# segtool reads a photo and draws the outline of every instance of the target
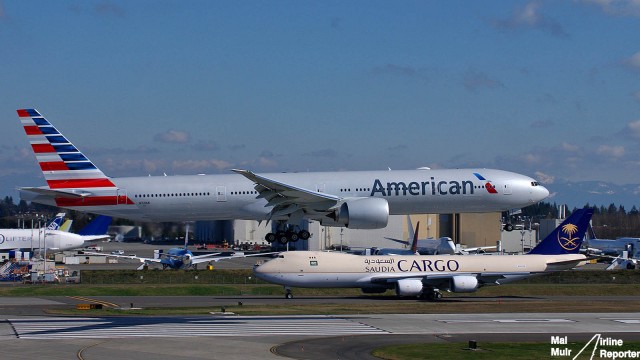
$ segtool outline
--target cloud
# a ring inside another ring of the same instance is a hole
[[[165,132],[158,134],[154,136],[154,141],[165,143],[176,143],[181,144],[190,142],[190,137],[189,133],[181,131],[173,130],[169,130]]]
[[[504,84],[499,80],[490,78],[487,74],[473,70],[470,70],[465,73],[463,83],[465,88],[470,91],[474,92],[479,89],[483,88],[494,89],[499,88],[503,88]]]
[[[622,63],[631,69],[640,70],[640,52],[636,52],[635,54],[628,58],[623,60]]]
[[[637,91],[632,94],[632,95],[635,99],[636,101],[640,102],[640,91]]]
[[[546,185],[551,184],[553,184],[555,181],[555,177],[551,175],[549,175],[540,171],[536,171],[535,174],[536,179],[540,181],[539,182]]]
[[[601,145],[597,148],[596,152],[599,156],[600,155],[611,158],[616,159],[623,157],[625,153],[625,150],[623,146],[617,146]]]
[[[598,6],[606,13],[610,15],[617,16],[623,16],[640,17],[640,1],[636,0],[581,0],[582,3],[588,4],[592,4]]]
[[[630,137],[634,139],[640,139],[640,120],[636,120],[628,123],[625,128],[622,132],[623,135]]]
[[[526,4],[524,7],[516,9],[509,18],[505,19],[493,20],[493,26],[498,29],[505,31],[513,31],[521,29],[536,29],[547,32],[558,37],[568,37],[568,35],[560,24],[556,21],[543,15],[540,10],[541,8],[541,3],[537,1],[533,1]]]
[[[566,143],[567,142],[563,142],[561,145],[562,150],[572,153],[578,152],[580,151],[580,147],[578,145]]]
[[[111,15],[115,16],[122,17],[125,15],[125,10],[121,7],[120,6],[110,2],[105,1],[99,3],[95,5],[95,12],[101,15]]]
[[[0,1],[0,20],[6,19],[7,17],[4,5],[4,2],[1,0]]]

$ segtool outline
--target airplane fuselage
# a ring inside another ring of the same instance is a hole
[[[421,278],[435,279],[459,276],[471,276],[481,278],[495,278],[501,284],[518,280],[540,273],[570,269],[585,260],[585,256],[578,254],[552,255],[409,255],[387,256],[363,256],[334,252],[297,251],[282,253],[276,258],[254,267],[256,277],[269,282],[292,287],[363,288],[374,287],[380,283],[377,279],[381,280]],[[549,264],[552,262],[564,262],[561,264]]]
[[[548,196],[548,191],[531,178],[520,174],[500,170],[484,169],[454,169],[436,170],[419,170],[294,173],[274,173],[261,175],[280,182],[319,193],[328,194],[342,198],[383,198],[388,202],[390,215],[421,213],[493,212],[524,207],[538,202]],[[267,200],[259,198],[253,182],[238,174],[222,175],[200,175],[110,178],[116,188],[91,188],[92,195],[82,198],[57,197],[53,198],[26,192],[21,193],[23,199],[71,209],[141,221],[178,221],[243,219],[250,220],[279,220],[278,216],[270,217],[271,206],[267,205]]]
[[[0,229],[0,250],[29,249],[38,249],[43,248],[50,249],[54,249],[58,251],[68,250],[82,247],[84,244],[84,240],[82,236],[75,234],[57,230],[42,229]]]

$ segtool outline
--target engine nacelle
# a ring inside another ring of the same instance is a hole
[[[451,279],[450,288],[452,292],[462,293],[469,292],[475,292],[478,287],[478,279],[473,276],[466,276],[460,275],[462,276],[455,276]]]
[[[371,197],[369,198],[363,198],[349,199],[342,203],[340,207],[329,217],[333,220],[323,219],[320,223],[325,226],[342,226],[353,229],[379,229],[387,226],[389,215],[389,206],[387,200],[380,198]]]
[[[399,296],[421,296],[423,289],[422,279],[402,279],[397,281],[396,288],[396,294]]]

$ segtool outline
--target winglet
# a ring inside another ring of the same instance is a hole
[[[578,209],[568,218],[532,250],[527,254],[553,255],[574,254],[578,254],[593,213],[593,209]]]

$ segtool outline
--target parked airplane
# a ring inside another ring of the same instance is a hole
[[[628,251],[629,256],[638,258],[640,255],[640,238],[623,237],[614,240],[610,239],[600,239],[592,238],[585,241],[585,245],[588,246],[587,252],[598,253],[615,257],[623,255],[623,251]]]
[[[414,239],[411,245],[408,241],[387,237],[386,239],[403,244],[412,246],[410,247],[415,250],[413,254],[417,253],[421,255],[439,255],[452,254],[464,255],[483,252],[489,249],[495,249],[496,246],[473,247],[461,249],[460,245],[456,245],[450,237],[442,237],[438,239],[430,238],[424,239],[420,239],[417,237],[419,221],[414,232],[410,216],[407,215],[407,224],[409,231],[409,236]],[[397,252],[392,249],[385,248],[373,254],[380,255],[409,255],[409,252]]]
[[[234,169],[235,175],[151,176],[119,178],[109,178],[35,109],[22,109],[17,112],[45,178],[48,186],[20,188],[21,197],[26,200],[49,205],[140,221],[160,222],[165,221],[225,220],[240,219],[277,222],[277,232],[266,235],[268,241],[286,242],[309,238],[310,232],[298,227],[303,219],[320,221],[322,225],[364,229],[386,228],[389,214],[481,212],[492,212],[524,207],[539,202],[549,195],[548,190],[530,177],[506,171],[487,169],[453,169],[433,170],[426,168],[404,171],[371,171],[255,174],[251,171]]]
[[[533,275],[569,269],[584,263],[587,258],[579,250],[587,227],[593,213],[593,209],[581,209],[576,211],[538,245],[526,255],[488,255],[466,256],[437,255],[413,256],[361,256],[335,252],[297,251],[280,253],[276,258],[254,267],[254,272],[257,277],[268,282],[284,285],[287,299],[293,297],[290,287],[360,288],[366,293],[381,293],[394,288],[398,296],[418,296],[430,299],[438,299],[442,297],[440,290],[456,292],[475,292],[480,286],[502,284],[526,278]]]
[[[144,267],[154,263],[161,265],[163,269],[185,269],[196,268],[197,264],[215,262],[226,259],[268,255],[273,253],[262,253],[243,255],[217,256],[221,253],[212,253],[201,255],[194,255],[191,251],[187,249],[188,241],[188,224],[187,227],[184,247],[171,248],[165,253],[161,253],[159,258],[149,258],[133,255],[113,254],[90,252],[84,252],[84,254],[95,255],[101,255],[111,257],[134,259],[142,263],[137,269],[141,271]]]
[[[57,226],[55,221],[50,224],[47,228],[33,229],[0,229],[0,250],[37,249],[41,249],[60,251],[75,249],[85,246],[88,242],[108,239],[107,229],[111,221],[111,217],[99,216],[90,223],[83,229],[76,234],[54,229],[59,227],[63,214],[58,214],[57,221]]]

